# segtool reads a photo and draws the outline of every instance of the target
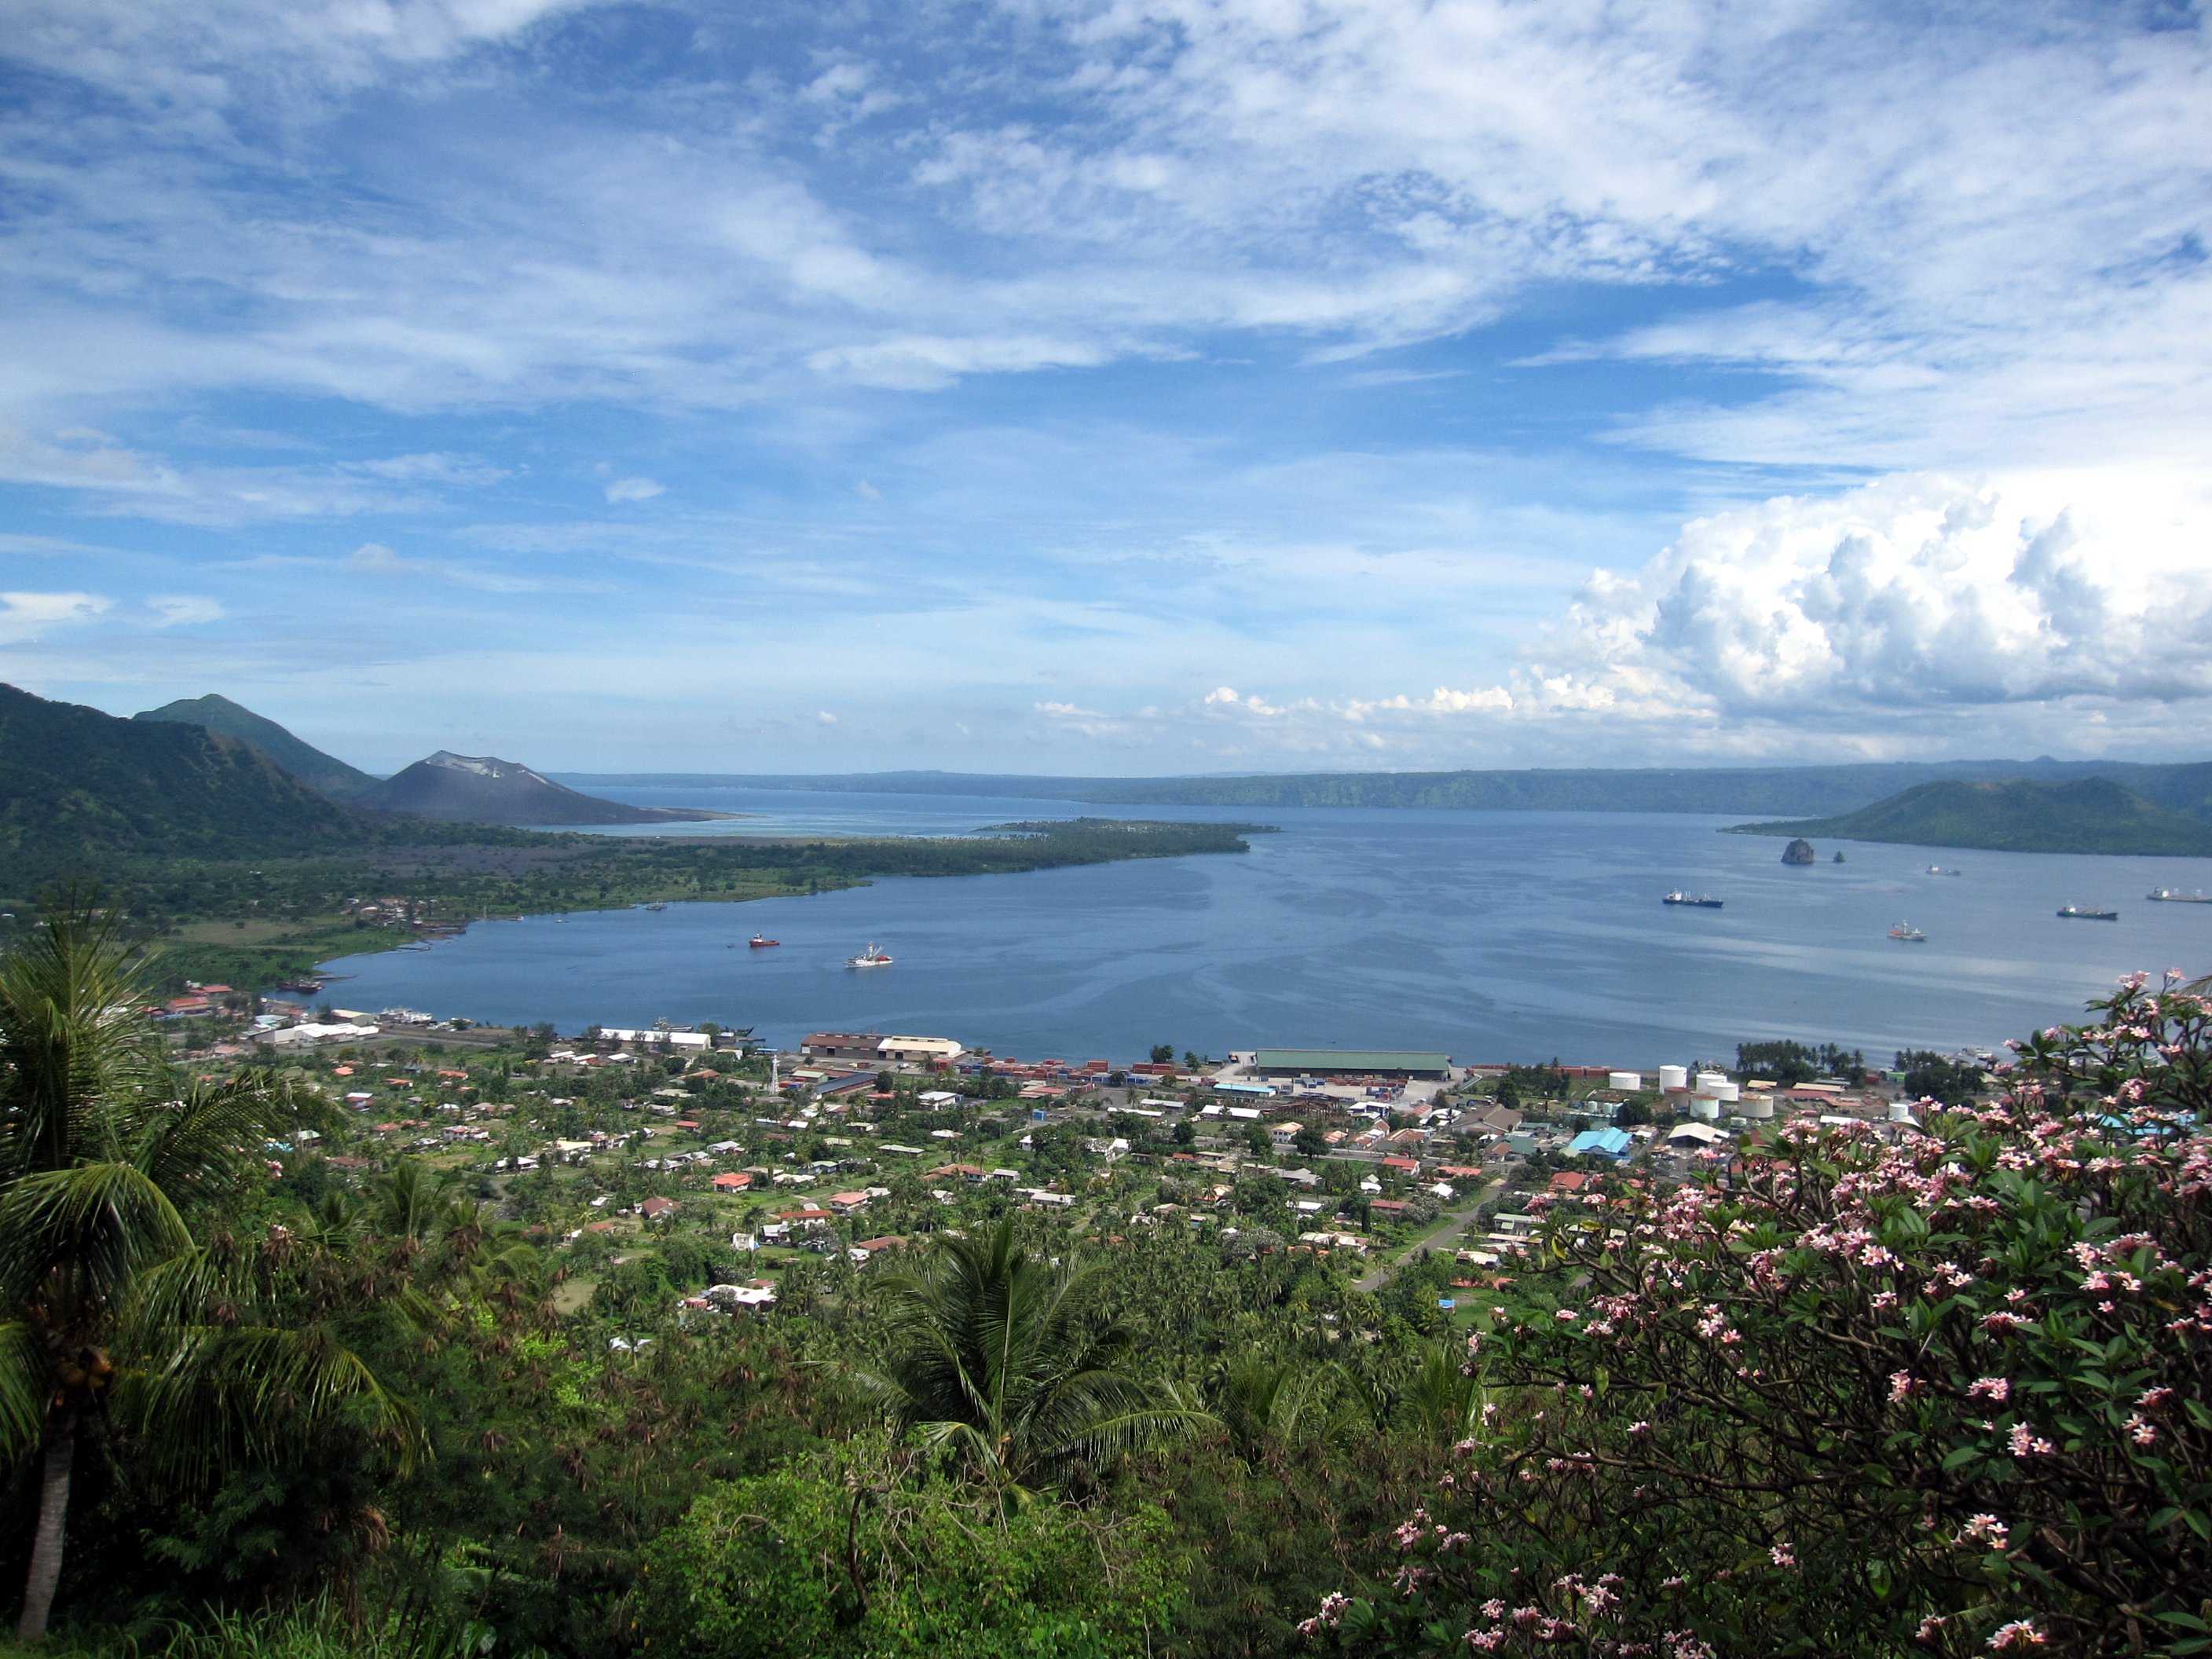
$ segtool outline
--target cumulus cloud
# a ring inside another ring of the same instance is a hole
[[[56,627],[89,620],[112,609],[112,600],[99,595],[79,592],[0,592],[0,642],[18,643],[36,640]]]
[[[1726,716],[1790,716],[2098,698],[2165,702],[2212,695],[2212,586],[2198,532],[2186,518],[2139,513],[2126,501],[2068,502],[2046,483],[1974,483],[1938,477],[1899,476],[1831,498],[1787,497],[1693,521],[1661,556],[1632,576],[1601,571],[1588,583],[1553,645],[1562,659],[1559,694],[1608,695],[1625,705],[1701,708]]]

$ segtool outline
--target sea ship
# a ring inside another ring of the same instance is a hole
[[[846,965],[851,969],[867,969],[892,965],[894,958],[872,940],[863,952],[848,959]]]
[[[1931,865],[1927,867],[1926,874],[1937,875],[1957,877],[1963,873],[1959,869]]]
[[[2212,896],[2209,896],[2200,890],[2193,892],[2184,892],[2179,890],[2161,887],[2151,890],[2146,896],[2148,901],[2191,903],[2212,903]]]
[[[1893,940],[1909,943],[1925,943],[1927,937],[1923,932],[1912,925],[1909,921],[1901,921],[1889,930],[1888,937]]]
[[[2103,909],[2072,904],[2059,908],[2056,914],[2060,919],[2076,919],[2115,921],[2118,921],[2118,911],[2111,909]]]
[[[1691,893],[1679,890],[1668,891],[1662,898],[1662,904],[1672,906],[1719,908],[1723,907],[1723,901],[1707,895]]]
[[[750,948],[756,949],[776,947],[780,945],[781,940],[768,938],[757,933],[748,940]]]

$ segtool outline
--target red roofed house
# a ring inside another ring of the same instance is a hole
[[[713,1176],[712,1185],[716,1191],[743,1191],[752,1184],[752,1176],[742,1172],[724,1172]]]
[[[1571,1195],[1578,1194],[1589,1183],[1591,1177],[1588,1171],[1559,1171],[1551,1176],[1548,1190],[1555,1194]]]
[[[654,1196],[647,1198],[639,1206],[641,1214],[648,1221],[657,1220],[673,1215],[680,1206],[676,1201],[664,1197]]]
[[[838,1215],[851,1215],[865,1208],[871,1196],[865,1191],[852,1191],[832,1194],[827,1201],[830,1209]]]
[[[1418,1160],[1400,1157],[1384,1157],[1381,1161],[1383,1167],[1389,1169],[1409,1174],[1418,1172],[1419,1166]]]

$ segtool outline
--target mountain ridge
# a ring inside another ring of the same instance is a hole
[[[2212,856],[2212,823],[2173,811],[2108,778],[2090,777],[2063,781],[2019,779],[1999,781],[1942,780],[1917,786],[1852,812],[1823,819],[1796,819],[1733,826],[1729,833],[1814,837],[2004,851],[2151,856]]]
[[[379,783],[358,800],[364,808],[434,821],[476,823],[515,827],[630,824],[703,821],[727,815],[696,809],[641,807],[578,793],[522,764],[492,757],[468,757],[441,750]]]
[[[1358,772],[1169,778],[1049,777],[917,770],[838,775],[558,772],[548,775],[572,787],[750,787],[828,793],[940,793],[1132,805],[1392,807],[1820,816],[1854,811],[1917,784],[1948,780],[2114,778],[2160,805],[2212,821],[2212,763],[2062,762],[2043,757],[2031,761],[1906,762],[1763,768],[1537,769],[1429,772]]]
[[[284,726],[216,692],[191,699],[178,699],[155,709],[142,711],[130,717],[136,721],[188,723],[251,744],[327,799],[343,803],[360,798],[378,786],[379,779],[305,742]]]

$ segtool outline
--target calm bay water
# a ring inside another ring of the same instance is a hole
[[[1991,1045],[2064,1018],[2125,971],[2212,969],[2212,906],[2146,902],[2151,886],[2212,890],[2212,860],[2010,854],[1842,843],[1848,863],[1784,867],[1778,840],[1716,834],[1728,820],[1652,815],[1361,810],[1238,810],[1090,808],[1115,816],[1261,821],[1281,826],[1244,855],[1150,860],[1006,876],[896,880],[808,897],[487,922],[432,947],[336,961],[332,1000],[358,1009],[401,1005],[499,1023],[629,1025],[719,1020],[786,1042],[819,1027],[940,1034],[1022,1057],[1136,1059],[1155,1042],[1212,1053],[1259,1045],[1441,1048],[1463,1062],[1509,1059],[1631,1063],[1729,1055],[1738,1041],[1778,1036],[1839,1042],[1884,1059],[1900,1046]],[[750,814],[723,833],[951,834],[1011,819],[1078,817],[1068,802],[787,792],[609,790],[641,804],[692,804]],[[1660,895],[1677,884],[1724,898],[1722,911],[1662,908]],[[894,968],[854,973],[842,963],[872,939],[895,955]],[[2061,921],[2053,913],[2069,902],[2118,908],[2118,923]],[[1893,943],[1887,930],[1903,918],[1925,930],[1926,945]],[[745,948],[754,930],[783,941],[775,951]]]

